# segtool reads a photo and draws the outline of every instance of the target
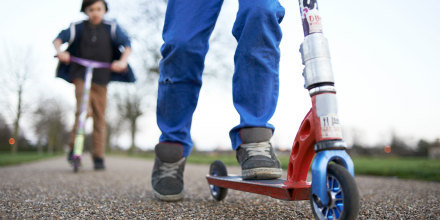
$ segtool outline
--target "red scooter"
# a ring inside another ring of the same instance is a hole
[[[287,173],[287,179],[263,180],[243,180],[241,176],[233,175],[228,175],[225,165],[220,161],[215,161],[211,164],[209,173],[206,177],[209,184],[212,196],[219,201],[226,197],[228,189],[232,189],[265,195],[284,200],[310,200],[313,213],[317,219],[356,219],[359,211],[359,195],[354,176],[354,168],[352,160],[346,152],[346,144],[342,139],[341,128],[338,117],[335,88],[327,40],[322,33],[321,19],[316,0],[299,0],[305,38],[300,48],[304,67],[303,75],[305,79],[305,87],[309,92],[312,102],[312,107],[301,124],[292,147]],[[307,174],[312,163],[312,182],[307,182]]]

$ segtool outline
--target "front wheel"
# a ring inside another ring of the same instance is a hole
[[[226,176],[228,175],[226,167],[222,161],[218,160],[215,160],[210,166],[209,175],[214,176]],[[221,187],[213,185],[209,185],[211,193],[211,194],[215,200],[220,201],[224,199],[226,197],[228,189],[226,188]]]
[[[315,195],[312,194],[311,199],[311,207],[316,219],[330,219],[334,220],[338,219],[356,219],[359,211],[359,195],[356,184],[353,177],[350,174],[345,168],[339,165],[335,164],[329,164],[327,171],[327,179],[326,183],[327,191],[329,198],[329,202],[326,206],[320,205],[319,198]]]

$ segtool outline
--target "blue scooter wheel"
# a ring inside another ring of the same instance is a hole
[[[210,166],[209,175],[214,176],[226,176],[228,175],[226,167],[222,161],[218,160],[217,160],[210,164]],[[220,201],[224,199],[226,197],[228,190],[229,189],[213,185],[209,185],[211,194],[214,199],[218,201]]]
[[[357,187],[353,177],[350,174],[345,168],[339,165],[335,164],[329,164],[327,171],[327,179],[326,183],[327,191],[329,198],[329,203],[325,206],[321,205],[318,197],[312,194],[311,200],[311,207],[316,219],[329,219],[333,220],[348,219],[356,219],[359,211],[359,195]]]

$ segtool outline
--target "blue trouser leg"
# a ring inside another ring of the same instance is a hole
[[[239,0],[239,9],[233,29],[233,34],[238,43],[234,58],[235,66],[235,70],[233,78],[233,97],[234,105],[240,116],[240,124],[230,131],[230,135],[232,146],[235,151],[242,142],[240,136],[240,129],[246,127],[266,127],[274,130],[273,125],[267,123],[273,115],[277,104],[279,89],[279,70],[280,52],[279,45],[282,37],[282,33],[279,24],[282,20],[284,15],[284,9],[277,0]]]
[[[204,67],[205,56],[208,50],[208,42],[224,0],[169,0],[168,2],[163,33],[163,37],[164,43],[161,48],[162,58],[159,67],[160,74],[157,104],[157,122],[162,134],[159,140],[161,142],[174,142],[181,143],[184,148],[184,157],[189,155],[193,144],[191,139],[190,132],[192,116],[197,104],[200,89],[202,84],[201,77]]]

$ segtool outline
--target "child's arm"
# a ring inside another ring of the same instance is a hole
[[[128,58],[131,53],[131,47],[125,47],[120,59],[118,60],[113,61],[111,68],[112,71],[117,72],[121,72],[127,69],[128,63]]]
[[[129,37],[123,29],[118,25],[117,24],[115,34],[116,40],[116,44],[120,47],[124,47],[124,50],[119,60],[115,60],[112,64],[111,70],[115,72],[121,72],[127,69],[128,63],[128,58],[131,53],[132,49],[131,48],[131,42]]]
[[[68,64],[70,61],[70,53],[66,51],[61,51],[61,46],[63,43],[61,39],[58,38],[53,41],[53,44],[56,50],[59,61]]]
[[[61,31],[58,35],[53,42],[53,44],[56,50],[57,56],[59,60],[59,61],[64,63],[69,64],[70,60],[70,54],[69,52],[61,51],[61,45],[68,42],[71,43],[71,42],[75,36],[74,31],[72,35],[72,30],[75,30],[74,23],[73,23],[66,29]]]

